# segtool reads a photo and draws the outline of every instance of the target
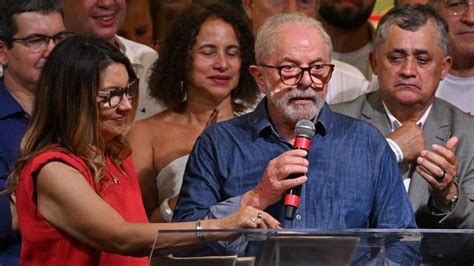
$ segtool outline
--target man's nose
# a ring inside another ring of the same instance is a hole
[[[474,26],[474,1],[469,2],[468,0],[467,6],[468,4],[467,9],[463,15],[462,14],[461,20],[466,24],[470,26]]]
[[[416,59],[412,59],[409,58],[401,65],[400,74],[406,77],[411,77],[415,75],[416,73]]]
[[[300,11],[299,9],[298,0],[288,0],[288,2],[283,11],[283,12],[288,13],[292,12],[296,12]]]
[[[43,57],[47,58],[57,44],[57,42],[53,39],[49,39],[48,43],[43,53]]]

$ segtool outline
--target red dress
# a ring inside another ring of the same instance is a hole
[[[16,194],[17,200],[16,204],[19,223],[22,236],[22,247],[19,265],[147,265],[147,257],[137,258],[104,252],[88,247],[53,227],[37,212],[36,197],[36,177],[39,171],[47,163],[53,161],[61,161],[80,171],[97,193],[127,221],[144,223],[148,222],[142,201],[141,194],[136,174],[130,157],[122,163],[122,167],[129,177],[125,176],[107,157],[104,173],[104,177],[96,187],[92,174],[82,159],[68,152],[56,149],[43,152],[37,155],[26,165],[20,176]]]

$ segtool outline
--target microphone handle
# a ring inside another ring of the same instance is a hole
[[[285,219],[289,220],[293,220],[295,215],[296,209],[299,207],[300,203],[300,197],[301,193],[302,185],[300,185],[295,187],[288,189],[285,195],[284,203],[285,211]],[[305,175],[300,173],[298,174],[291,174],[288,178],[288,179],[295,178]]]
[[[285,219],[288,220],[293,220],[295,215],[296,209],[299,207],[300,203],[300,197],[301,193],[302,185],[301,185],[294,187],[287,190],[285,194],[284,200],[285,214]],[[290,179],[297,178],[304,175],[304,173],[295,173],[297,174],[292,174],[287,177],[287,179]],[[302,147],[294,147],[294,149],[302,149],[307,151],[309,151]]]

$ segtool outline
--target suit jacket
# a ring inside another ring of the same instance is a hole
[[[422,176],[417,173],[412,166],[412,171],[401,168],[402,176],[411,178],[408,194],[414,210],[418,226],[426,228],[474,228],[474,117],[466,114],[456,107],[439,98],[435,98],[430,112],[425,123],[424,130],[426,145],[425,149],[430,151],[433,144],[444,145],[450,137],[455,136],[460,137],[455,153],[461,164],[455,181],[458,185],[460,193],[458,201],[454,208],[448,213],[438,213],[432,207],[429,190],[429,185]],[[391,133],[390,122],[383,106],[380,94],[376,91],[359,97],[351,102],[337,104],[331,106],[331,110],[371,123],[386,136]]]

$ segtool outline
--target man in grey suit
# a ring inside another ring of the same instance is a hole
[[[377,30],[374,45],[374,52],[370,56],[372,66],[378,77],[380,90],[362,96],[351,102],[331,106],[334,111],[367,121],[379,129],[386,137],[400,164],[401,172],[415,213],[418,226],[426,228],[474,228],[474,149],[474,117],[465,114],[453,105],[435,97],[436,89],[439,83],[447,74],[453,61],[448,55],[448,29],[446,21],[430,8],[422,5],[403,5],[390,10],[382,19]]]

